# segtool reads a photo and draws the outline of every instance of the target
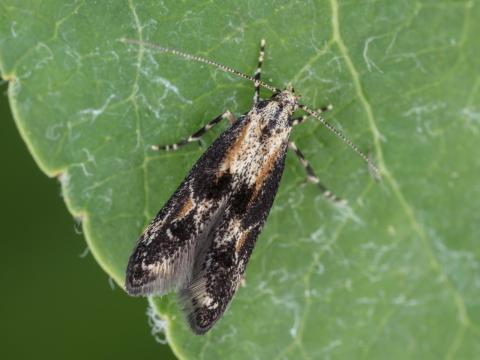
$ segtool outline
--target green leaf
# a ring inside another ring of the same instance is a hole
[[[203,151],[194,145],[173,153],[152,152],[149,145],[172,142],[189,134],[228,108],[238,115],[251,107],[252,84],[209,67],[119,42],[121,36],[140,39],[197,53],[251,74],[255,70],[259,39],[268,39],[264,78],[281,87],[291,82],[306,104],[315,107],[332,102],[335,110],[327,117],[365,150],[370,147],[384,178],[379,184],[372,182],[364,165],[352,151],[313,120],[297,128],[292,136],[323,180],[333,191],[350,201],[346,211],[327,203],[315,187],[304,183],[303,169],[294,157],[290,155],[277,199],[248,267],[245,286],[240,289],[222,320],[203,338],[190,334],[172,296],[154,302],[167,321],[167,337],[176,354],[183,358],[314,358],[471,359],[480,355],[480,313],[479,182],[480,83],[479,2],[471,0],[376,1],[372,2],[318,1],[126,2],[21,2],[9,0],[0,4],[0,70],[9,83],[9,96],[18,129],[41,169],[49,176],[58,176],[69,212],[81,219],[88,245],[99,264],[121,286],[128,256],[141,230],[165,202]]]

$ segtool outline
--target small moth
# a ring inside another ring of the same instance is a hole
[[[273,203],[284,168],[287,149],[293,150],[306,170],[308,180],[318,185],[328,199],[338,202],[338,198],[323,186],[302,153],[289,138],[293,127],[305,121],[308,115],[318,120],[336,135],[344,141],[367,162],[372,170],[377,171],[369,159],[348,139],[324,120],[320,113],[329,110],[330,106],[314,111],[299,103],[299,98],[291,87],[282,90],[261,81],[261,69],[264,57],[265,40],[261,42],[258,66],[254,76],[244,74],[234,69],[207,59],[175,50],[134,40],[122,39],[124,43],[134,44],[215,66],[223,71],[237,75],[254,83],[255,88],[252,108],[237,119],[228,111],[215,118],[189,137],[174,144],[151,147],[156,150],[175,150],[182,146],[199,140],[203,134],[224,119],[230,120],[231,126],[218,137],[199,159],[175,192],[143,232],[136,244],[127,266],[125,289],[131,295],[160,295],[177,290],[179,298],[193,333],[200,334],[207,332],[222,316],[240,284],[253,249]],[[270,90],[274,94],[267,100],[260,99],[260,86]],[[293,117],[294,112],[299,109],[308,114],[297,118]]]

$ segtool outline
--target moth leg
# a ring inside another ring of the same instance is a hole
[[[260,43],[260,51],[258,59],[258,65],[254,76],[255,80],[256,80],[254,84],[255,88],[255,91],[253,99],[253,103],[255,104],[259,101],[260,97],[260,84],[259,82],[261,78],[261,71],[264,59],[265,47],[266,43],[264,39],[262,39]]]
[[[295,126],[304,123],[308,118],[307,114],[303,116],[294,118],[291,121],[292,126]],[[324,106],[316,110],[317,113],[320,114],[329,111],[333,109],[333,107],[330,103],[329,105]]]
[[[298,148],[294,142],[289,142],[288,146],[295,154],[304,168],[307,174],[307,180],[317,185],[320,189],[325,197],[329,200],[335,203],[345,203],[346,201],[337,196],[333,193],[325,186],[319,180],[310,164],[305,158],[302,152]]]
[[[294,118],[292,118],[291,123],[292,126],[295,126],[304,123],[308,118],[307,114],[302,116]]]
[[[154,150],[163,150],[167,151],[176,150],[180,147],[189,143],[193,142],[200,141],[202,136],[209,130],[212,128],[222,120],[224,119],[228,119],[230,123],[235,122],[236,118],[230,111],[226,111],[226,112],[215,118],[187,138],[183,139],[178,142],[173,144],[163,145],[153,145],[150,147]]]

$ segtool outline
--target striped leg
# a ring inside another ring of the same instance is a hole
[[[303,154],[298,148],[294,142],[289,142],[288,147],[295,153],[305,170],[307,174],[307,180],[317,185],[320,189],[325,197],[329,200],[333,202],[341,204],[346,203],[346,201],[340,198],[334,194],[329,190],[322,184],[321,184],[319,179],[316,175],[313,169],[309,163],[305,158]]]
[[[260,81],[261,77],[261,70],[263,63],[264,59],[265,47],[266,43],[264,39],[262,39],[260,45],[260,51],[258,61],[258,65],[254,76],[255,80],[258,80],[254,83],[255,87],[255,91],[253,99],[254,104],[255,104],[259,101],[260,97],[260,85],[258,81]]]
[[[178,142],[173,144],[163,145],[152,145],[152,150],[164,150],[168,151],[175,150],[182,146],[192,142],[200,141],[202,136],[209,130],[212,128],[222,120],[224,119],[228,119],[230,123],[235,122],[236,118],[230,111],[226,111],[226,112],[212,120],[193,134],[187,138],[183,139]]]
[[[291,120],[292,127],[303,123],[308,119],[308,117],[307,115],[303,115],[305,116],[298,117]],[[320,114],[331,110],[333,109],[333,106],[330,104],[326,106],[324,106],[316,110],[316,112]]]

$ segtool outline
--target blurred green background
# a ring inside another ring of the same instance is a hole
[[[60,193],[60,187],[56,180],[47,178],[38,168],[20,137],[12,119],[6,94],[7,86],[4,82],[0,88],[0,153],[3,170],[0,177],[2,242],[0,273],[2,288],[0,299],[0,359],[139,359],[139,354],[146,359],[175,359],[167,345],[160,345],[150,334],[146,312],[147,303],[145,299],[129,298],[118,286],[112,289],[107,276],[89,254],[81,257],[87,247],[82,235],[75,232],[75,221],[68,212]]]

